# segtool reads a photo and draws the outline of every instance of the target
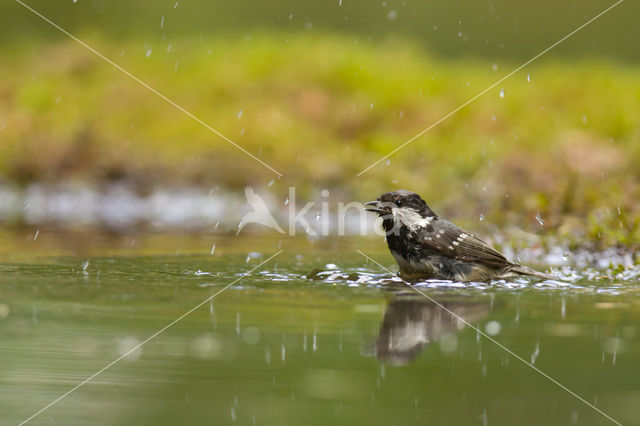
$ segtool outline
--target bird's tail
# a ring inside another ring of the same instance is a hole
[[[512,272],[521,275],[527,275],[537,277],[543,279],[549,279],[556,280],[559,278],[552,275],[536,271],[536,270],[529,268],[525,266],[515,264],[510,270]]]

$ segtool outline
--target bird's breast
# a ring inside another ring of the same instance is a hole
[[[406,258],[401,254],[397,252],[392,250],[391,252],[393,256],[398,264],[401,273],[407,275],[414,275],[418,274],[423,275],[428,275],[435,274],[436,270],[433,264],[426,258],[417,259]]]

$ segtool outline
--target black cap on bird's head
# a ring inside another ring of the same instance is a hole
[[[416,193],[406,190],[399,190],[382,194],[377,200],[365,203],[365,209],[376,213],[380,216],[386,216],[392,214],[392,210],[395,208],[410,209],[418,213],[423,217],[433,217],[437,215],[430,209],[424,200]]]

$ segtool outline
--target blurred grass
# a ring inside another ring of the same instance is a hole
[[[385,42],[356,42],[348,36],[269,32],[252,36],[204,42],[191,38],[153,43],[102,39],[87,35],[92,46],[284,174],[281,184],[295,185],[303,196],[325,187],[341,198],[366,200],[395,187],[419,191],[437,212],[463,222],[483,217],[501,227],[515,223],[529,231],[541,231],[535,215],[544,219],[544,229],[555,229],[559,236],[608,244],[640,242],[640,125],[640,82],[638,67],[585,59],[571,63],[542,59],[509,79],[362,176],[356,174],[517,67],[519,63],[443,59],[405,41]],[[248,184],[259,186],[275,178],[273,173],[74,42],[64,41],[37,46],[29,43],[1,51],[5,60],[0,72],[0,179],[21,184],[78,180],[99,184],[122,179],[143,191],[153,185],[219,185],[234,190]]]

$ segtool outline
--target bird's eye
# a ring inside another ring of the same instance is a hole
[[[396,203],[397,206],[400,207],[401,207],[403,203],[402,204],[402,200],[397,200]]]

